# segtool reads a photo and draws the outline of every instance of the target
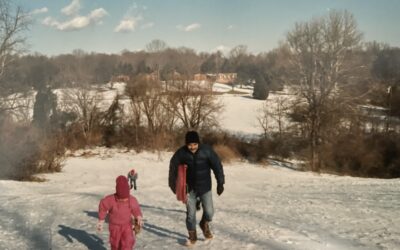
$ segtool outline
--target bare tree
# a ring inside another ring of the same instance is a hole
[[[291,105],[289,98],[280,96],[274,100],[266,100],[263,105],[257,118],[258,122],[262,129],[265,137],[267,137],[268,131],[270,131],[277,127],[280,138],[282,138],[283,133],[287,132],[288,127],[288,123],[286,118]],[[275,132],[277,131],[272,131]]]
[[[11,1],[5,0],[0,0],[0,79],[1,79],[10,62],[18,55],[24,51],[25,45],[25,38],[24,33],[28,28],[29,24],[28,15],[19,6],[14,8],[11,4]],[[20,106],[8,106],[7,104],[16,102],[10,100],[6,101],[2,98],[0,101],[0,116],[7,112],[16,108],[20,108]],[[3,88],[0,83],[0,95],[3,95],[7,93]]]
[[[158,52],[160,52],[164,50],[168,47],[166,43],[163,41],[159,39],[155,39],[146,45],[146,50],[151,53]]]
[[[231,50],[229,54],[230,59],[232,60],[238,59],[243,56],[247,56],[248,52],[247,50],[247,46],[245,45],[239,45],[231,49]]]
[[[131,81],[127,86],[126,93],[129,97],[131,101],[131,109],[132,119],[136,132],[136,141],[138,144],[138,132],[141,125],[145,125],[149,134],[148,141],[156,148],[163,147],[162,143],[166,143],[164,142],[156,141],[163,136],[166,131],[171,131],[175,123],[176,119],[166,107],[165,103],[166,101],[166,96],[163,92],[163,89],[160,82],[155,80],[149,79],[149,75],[140,75]]]
[[[24,33],[28,28],[28,15],[19,6],[13,9],[9,0],[0,0],[0,77],[4,74],[4,70],[11,60],[13,55],[17,55],[24,51],[25,41]]]
[[[249,54],[247,50],[247,46],[243,45],[238,45],[231,50],[229,56],[229,61],[231,65],[232,74],[233,73],[238,73],[238,71],[241,71],[239,75],[240,79],[236,79],[235,82],[231,82],[232,90],[233,90],[236,83],[236,82],[240,82],[240,87],[242,87],[244,81],[248,80],[243,78],[246,78],[246,76],[243,76],[243,69],[245,64],[249,64],[250,63],[250,59]]]
[[[192,129],[205,129],[218,126],[218,120],[217,115],[219,114],[223,107],[222,103],[218,102],[217,98],[209,92],[207,88],[200,88],[187,80],[176,81],[177,84],[176,89],[169,92],[168,106],[179,120],[181,121],[183,125],[187,130]]]
[[[271,117],[271,113],[269,109],[269,106],[266,101],[263,104],[262,108],[260,108],[260,111],[258,116],[257,117],[258,124],[259,124],[263,132],[264,138],[267,138],[268,134],[268,132],[270,129]]]
[[[94,129],[99,125],[101,117],[100,112],[100,102],[102,99],[101,94],[97,93],[95,90],[91,90],[87,87],[82,86],[81,88],[68,89],[63,92],[61,103],[61,108],[65,111],[73,113],[77,116],[77,121],[80,127],[82,133],[87,142],[91,141]]]
[[[310,145],[310,152],[311,168],[315,171],[319,170],[319,161],[317,149],[318,145],[322,140],[321,136],[326,120],[324,116],[329,115],[329,112],[332,98],[339,93],[340,84],[344,83],[350,79],[348,69],[344,67],[344,63],[348,56],[349,52],[360,43],[361,35],[357,28],[356,20],[350,12],[332,10],[327,16],[315,19],[309,22],[303,23],[296,23],[294,29],[287,34],[287,40],[292,56],[292,83],[298,85],[299,95],[304,102],[305,108],[303,113],[307,127],[308,134]]]

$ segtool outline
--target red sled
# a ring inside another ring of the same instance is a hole
[[[187,165],[181,164],[182,165],[178,165],[178,172],[176,182],[176,194],[177,200],[182,201],[185,205],[187,202],[187,196],[186,177]]]

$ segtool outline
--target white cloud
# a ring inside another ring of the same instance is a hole
[[[31,15],[42,14],[42,13],[46,13],[48,12],[48,8],[46,7],[42,7],[44,8],[36,9],[30,12]]]
[[[72,0],[72,2],[67,6],[63,8],[62,8],[61,12],[66,15],[69,16],[78,14],[79,11],[81,7],[80,0]]]
[[[108,15],[107,11],[102,8],[100,8],[93,10],[89,15],[89,19],[94,21],[96,22],[103,18],[104,16]]]
[[[147,9],[147,7],[138,5],[134,0],[132,3],[126,11],[118,25],[114,28],[114,32],[118,32],[123,33],[131,32],[135,30],[140,27],[140,29],[146,29],[150,28],[154,26],[153,22],[142,23],[144,19],[142,15],[143,11]]]
[[[51,17],[47,17],[42,21],[42,25],[43,24],[47,26],[53,27],[57,27],[59,24],[59,22],[53,18]]]
[[[189,32],[200,28],[202,26],[198,23],[194,23],[186,26],[180,25],[176,26],[178,29],[186,32]]]
[[[142,25],[141,28],[141,29],[145,29],[152,28],[154,26],[154,22],[149,22],[147,23]]]
[[[136,18],[132,17],[127,17],[129,18],[124,18],[124,19],[120,21],[119,25],[116,28],[115,26],[114,32],[119,32],[124,33],[134,31],[137,26],[139,21],[143,19],[140,17]]]
[[[235,29],[234,28],[234,26],[232,25],[230,25],[226,28],[229,30]]]
[[[45,18],[42,22],[44,25],[56,28],[57,30],[64,31],[80,30],[90,25],[96,24],[100,23],[101,19],[108,14],[103,8],[93,10],[88,16],[77,16],[71,19],[64,22],[60,22],[55,19],[51,17],[49,17]]]
[[[86,27],[90,24],[90,20],[88,17],[82,16],[78,16],[68,21],[61,23],[58,26],[57,24],[57,29],[61,31],[66,31],[77,30],[82,29]]]

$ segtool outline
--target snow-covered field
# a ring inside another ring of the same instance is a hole
[[[217,196],[214,189],[215,216],[211,227],[216,237],[211,241],[205,242],[198,227],[200,239],[193,249],[299,249],[303,250],[344,249],[400,249],[400,179],[385,180],[379,179],[367,179],[301,172],[282,167],[278,163],[269,165],[256,165],[245,162],[235,162],[224,165],[226,180],[225,191],[221,196]],[[0,180],[0,249],[108,249],[108,232],[97,233],[95,229],[98,202],[105,195],[114,192],[115,178],[121,174],[125,174],[134,167],[139,173],[138,190],[131,193],[139,199],[145,219],[144,229],[137,237],[136,249],[186,249],[182,245],[186,236],[184,205],[176,200],[167,186],[168,164],[173,152],[152,153],[146,152],[139,153],[118,149],[95,148],[77,152],[67,157],[62,173],[42,175],[48,180],[43,183],[31,183]],[[245,96],[224,94],[220,97],[227,106],[222,114],[221,127],[234,133],[255,134],[262,132],[255,126],[257,110],[264,102],[251,99]]]
[[[220,196],[213,192],[216,212],[212,226],[216,238],[209,242],[204,242],[204,237],[200,236],[196,249],[368,249],[400,249],[400,180],[365,179],[324,175],[318,175],[271,166],[259,166],[241,162],[225,164],[226,184],[225,192]],[[186,237],[184,205],[177,201],[167,186],[168,164],[171,152],[164,152],[160,160],[157,154],[144,152],[140,153],[101,149],[92,149],[92,156],[79,156],[82,152],[77,152],[67,159],[63,172],[44,176],[49,180],[43,183],[23,183],[11,181],[0,181],[0,249],[108,249],[108,231],[99,234],[95,231],[97,204],[103,196],[114,191],[114,181],[116,176],[127,173],[133,167],[139,172],[138,190],[133,192],[140,202],[145,219],[144,229],[137,239],[137,249],[184,249],[183,243]]]

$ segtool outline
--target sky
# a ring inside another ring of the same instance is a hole
[[[88,52],[111,53],[119,53],[124,50],[135,51],[146,49],[146,44],[155,39],[163,40],[168,46],[177,48],[182,46],[194,49],[199,52],[212,52],[219,50],[226,52],[238,45],[246,45],[249,52],[255,53],[266,52],[278,47],[280,42],[284,41],[287,33],[292,30],[296,22],[306,22],[315,17],[325,16],[331,9],[342,10],[347,10],[352,13],[357,21],[359,30],[364,33],[364,41],[372,41],[383,42],[393,46],[400,47],[400,30],[398,26],[400,22],[400,0],[281,0],[277,1],[267,0],[114,0],[16,0],[12,2],[29,12],[32,20],[30,29],[27,33],[27,40],[29,47],[29,53],[39,53],[51,56],[61,54],[70,53],[77,48]]]

